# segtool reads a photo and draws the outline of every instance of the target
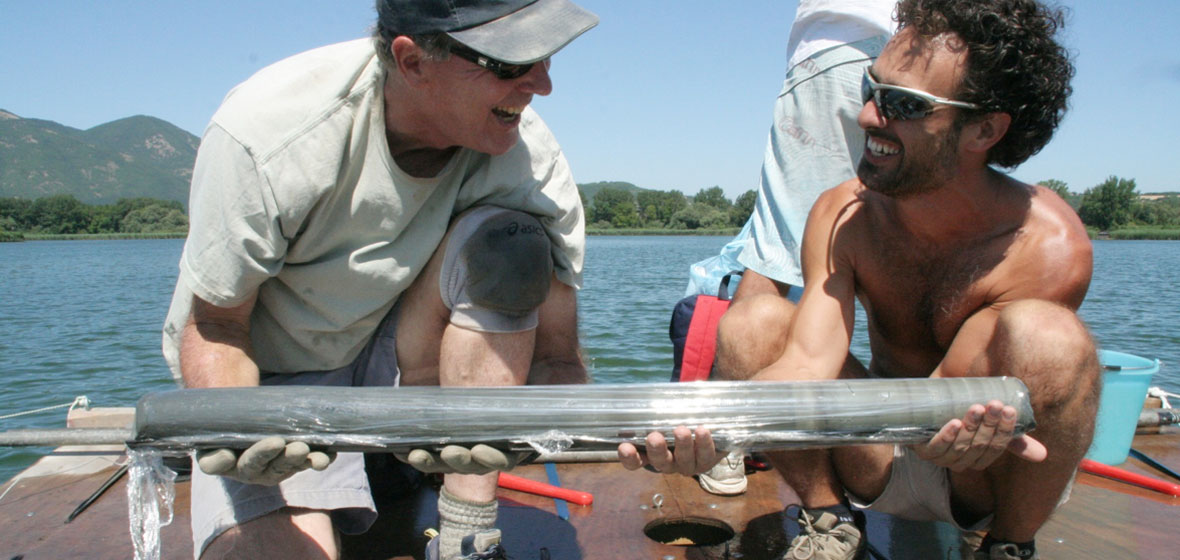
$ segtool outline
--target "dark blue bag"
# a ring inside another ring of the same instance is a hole
[[[717,324],[730,304],[729,283],[732,276],[740,275],[741,271],[733,271],[722,277],[717,296],[699,294],[688,296],[679,301],[674,307],[669,327],[669,335],[673,345],[674,359],[672,381],[694,381],[707,380],[711,374],[715,353]]]

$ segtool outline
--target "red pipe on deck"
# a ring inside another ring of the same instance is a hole
[[[526,478],[506,473],[500,471],[498,482],[500,487],[553,498],[559,498],[578,505],[589,505],[594,501],[591,493],[563,488]]]
[[[1173,496],[1180,496],[1180,484],[1170,483],[1159,479],[1110,466],[1087,459],[1082,459],[1080,469],[1085,472],[1133,484]]]

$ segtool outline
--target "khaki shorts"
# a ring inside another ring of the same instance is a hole
[[[345,534],[359,534],[364,532],[376,521],[377,513],[365,467],[365,458],[363,453],[340,453],[325,471],[304,470],[276,486],[247,485],[225,477],[207,475],[193,465],[191,484],[191,512],[194,558],[199,558],[204,548],[220,534],[233,527],[286,507],[295,507],[329,511],[335,528]],[[396,304],[380,325],[374,337],[354,362],[348,366],[334,370],[291,374],[262,374],[261,385],[382,386],[397,386],[399,378],[394,339],[398,306]]]
[[[894,458],[891,475],[885,489],[879,497],[871,502],[866,502],[851,494],[846,492],[851,504],[856,507],[894,515],[900,518],[918,521],[939,521],[948,523],[962,531],[979,531],[989,528],[994,515],[990,514],[962,526],[952,511],[949,470],[922,459],[909,446],[897,445],[894,449]],[[1058,508],[1067,501],[1070,495],[1073,482],[1072,478],[1057,505]]]

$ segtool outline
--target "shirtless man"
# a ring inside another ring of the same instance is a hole
[[[968,530],[989,530],[975,558],[1035,558],[1034,536],[1062,499],[1091,440],[1101,378],[1094,343],[1076,312],[1086,294],[1092,271],[1091,243],[1074,211],[1049,189],[1019,182],[993,168],[1017,166],[1047,143],[1063,114],[1073,67],[1053,36],[1062,16],[1030,0],[903,0],[898,7],[899,30],[864,77],[864,106],[857,120],[868,136],[857,177],[823,193],[809,216],[803,243],[804,292],[797,307],[775,293],[738,297],[720,324],[717,367],[724,379],[793,380],[872,377],[1017,376],[1027,384],[1038,426],[1031,436],[1013,437],[1015,409],[998,402],[976,403],[924,445],[847,447],[777,453],[771,461],[802,499],[800,536],[794,540],[788,558],[856,558],[864,553],[863,523],[848,504],[917,519],[938,519]],[[867,369],[848,353],[857,298],[867,312],[872,359]]]

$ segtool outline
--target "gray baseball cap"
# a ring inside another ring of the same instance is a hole
[[[598,17],[568,0],[377,0],[378,24],[398,34],[412,35],[443,32],[464,45],[486,56],[510,64],[528,64],[548,58],[586,31],[598,24]]]

